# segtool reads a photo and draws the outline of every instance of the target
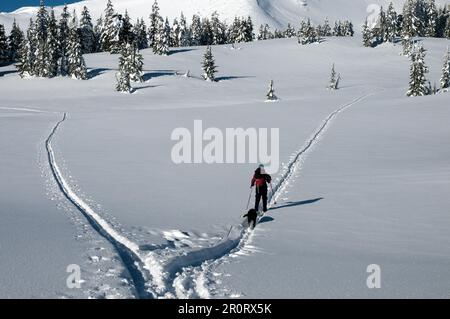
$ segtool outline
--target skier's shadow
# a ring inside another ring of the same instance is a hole
[[[281,205],[271,208],[270,211],[272,211],[284,208],[294,207],[304,205],[312,204],[317,202],[323,199],[322,197],[318,197],[320,198],[316,198],[307,200],[293,202],[291,201]]]

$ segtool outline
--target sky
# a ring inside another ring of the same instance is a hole
[[[40,0],[0,0],[0,12],[10,12],[22,7],[27,6],[38,6],[40,2]],[[47,6],[52,6],[61,5],[65,3],[69,4],[70,3],[78,2],[81,0],[45,0],[46,7]]]

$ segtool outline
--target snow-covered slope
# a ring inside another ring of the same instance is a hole
[[[390,0],[226,0],[159,0],[162,15],[167,16],[171,19],[180,15],[182,11],[188,18],[197,12],[202,16],[209,16],[212,12],[217,11],[221,17],[229,21],[236,16],[251,16],[256,24],[267,23],[274,27],[280,28],[290,23],[297,25],[302,17],[308,17],[318,24],[327,16],[330,20],[343,19],[351,19],[357,26],[367,17],[369,6],[373,4],[387,6]],[[113,0],[113,4],[118,12],[128,11],[133,18],[143,17],[147,18],[151,10],[153,0]],[[26,26],[30,17],[36,13],[37,8],[25,7],[10,13],[0,13],[0,23],[5,24],[8,29],[15,17],[22,26]],[[80,12],[83,7],[87,5],[94,17],[98,18],[102,13],[106,5],[107,0],[87,0],[69,5],[70,9]],[[392,0],[399,10],[405,0]],[[438,4],[449,3],[445,0],[437,0]],[[56,7],[57,13],[61,11],[61,7]]]

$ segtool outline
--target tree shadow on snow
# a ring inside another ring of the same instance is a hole
[[[224,76],[220,77],[216,77],[216,81],[220,82],[221,81],[226,81],[231,80],[238,79],[253,78],[255,76]]]
[[[169,55],[177,54],[180,53],[194,51],[198,49],[192,48],[184,48],[182,49],[171,49],[169,53]]]
[[[167,76],[176,75],[176,72],[171,70],[158,70],[156,71],[148,72],[143,74],[143,78],[144,82],[149,81],[150,79],[159,77],[163,76]]]
[[[271,208],[270,211],[271,211],[284,208],[294,207],[304,205],[312,204],[317,202],[323,199],[321,196],[320,198],[316,198],[307,200],[292,202],[293,201]]]
[[[88,70],[87,74],[89,79],[90,79],[94,78],[103,74],[107,71],[111,71],[113,69],[105,68],[93,68],[95,69]]]
[[[19,72],[16,70],[9,70],[5,71],[0,71],[0,77],[2,77],[9,74],[15,73]]]

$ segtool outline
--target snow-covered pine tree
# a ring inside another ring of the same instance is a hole
[[[335,24],[333,32],[333,35],[338,37],[343,36],[342,28],[343,28],[342,22],[339,20],[340,21],[336,21]]]
[[[430,37],[434,37],[436,36],[437,26],[437,10],[435,2],[435,0],[428,0],[425,4],[426,15],[425,36]]]
[[[143,19],[142,18],[137,20],[136,24],[134,26],[133,31],[138,49],[140,50],[148,48],[147,28]]]
[[[328,36],[332,36],[332,30],[330,25],[329,22],[328,18],[325,18],[322,28],[323,36],[330,37]]]
[[[32,76],[34,76],[35,51],[36,43],[35,38],[36,40],[35,31],[35,25],[34,20],[30,19],[29,29],[28,27],[27,33],[22,42],[20,47],[19,54],[19,62],[16,66],[18,70],[19,74],[22,78]]]
[[[244,40],[245,42],[249,42],[253,41],[254,37],[254,27],[253,22],[250,16],[248,16],[246,21],[243,22],[243,26]]]
[[[180,40],[179,42],[180,36],[180,26],[177,18],[174,18],[172,25],[170,37],[170,46],[173,47],[179,47],[180,45]]]
[[[191,46],[191,41],[190,30],[187,24],[187,22],[186,18],[183,13],[181,13],[180,20],[180,29],[179,42],[181,47]]]
[[[442,75],[440,79],[440,86],[442,91],[446,92],[450,90],[450,51],[447,47],[447,51],[444,57],[444,61],[442,71]]]
[[[299,37],[298,41],[303,45],[309,44],[313,43],[318,42],[318,39],[315,28],[311,25],[311,22],[309,18],[308,18],[307,22],[304,24],[299,33]]]
[[[58,44],[59,42],[58,50],[59,64],[58,69],[58,73],[63,76],[67,75],[68,70],[67,53],[67,47],[70,33],[69,22],[70,16],[67,5],[63,7],[63,12],[61,13],[61,17],[59,21],[58,32]]]
[[[119,26],[120,24],[119,35],[119,46],[123,46],[121,44],[128,43],[132,44],[135,40],[135,35],[133,32],[133,26],[131,23],[130,18],[127,11],[126,10],[124,15],[120,17],[120,21]],[[115,50],[117,54],[121,50]]]
[[[415,7],[414,2],[413,0],[407,0],[404,4],[403,8],[402,17],[402,37],[405,38],[410,38],[414,36],[415,35],[414,31],[413,22],[413,8]]]
[[[42,76],[47,77],[53,77],[57,75],[58,71],[59,48],[58,37],[58,30],[57,21],[53,9],[52,9],[49,16],[47,37],[45,45],[45,61],[44,66],[45,64],[44,71]]]
[[[4,26],[1,23],[0,25],[0,65],[6,64],[9,60],[10,54],[8,48],[7,38],[5,32]]]
[[[131,52],[130,61],[130,67],[129,71],[130,81],[137,82],[143,82],[143,67],[144,63],[143,61],[143,57],[140,53],[138,48],[136,44],[135,44],[130,47],[130,54]]]
[[[158,28],[159,23],[162,18],[159,13],[160,9],[157,0],[155,0],[152,6],[152,11],[150,15],[150,23],[148,33],[148,40],[149,46],[153,46],[153,44]]]
[[[96,38],[93,25],[91,16],[88,7],[84,6],[81,14],[80,25],[80,31],[82,50],[83,53],[92,53],[96,51]]]
[[[408,36],[402,38],[402,45],[403,55],[406,56],[410,56],[412,52],[413,48],[413,40]]]
[[[170,24],[168,29],[167,30],[167,26],[162,18],[160,18],[159,21],[156,26],[157,27],[154,39],[152,46],[153,52],[158,55],[168,55],[169,53],[170,30]],[[166,21],[168,22],[167,18]]]
[[[33,75],[33,67],[32,62],[33,56],[31,47],[31,43],[26,36],[23,40],[19,49],[19,55],[18,53],[19,60],[17,65],[16,63],[16,67],[20,76],[23,78],[28,77]]]
[[[10,61],[14,62],[18,61],[19,55],[20,47],[24,38],[24,34],[17,24],[15,19],[14,19],[9,37],[8,38],[8,49],[10,56]]]
[[[428,81],[426,79],[425,75],[428,71],[428,68],[426,67],[424,59],[425,59],[426,50],[421,45],[417,45],[411,54],[410,79],[409,85],[409,89],[406,94],[408,96],[422,96],[427,95],[430,93],[427,85]]]
[[[204,18],[202,21],[202,29],[201,42],[200,40],[201,45],[211,45],[213,41],[213,34],[211,24],[208,18]]]
[[[132,93],[131,81],[130,74],[131,76],[132,62],[131,60],[133,49],[131,44],[127,43],[128,44],[124,44],[121,50],[121,54],[119,58],[119,71],[116,75],[117,82],[116,86],[116,90],[119,92],[128,93]]]
[[[46,77],[46,58],[47,60],[46,51],[46,44],[47,40],[48,24],[49,16],[44,4],[43,0],[40,1],[40,6],[36,15],[35,28],[35,39],[36,45],[34,69],[34,75],[41,77]]]
[[[293,27],[289,22],[285,31],[284,36],[287,38],[292,38],[296,36],[296,31],[294,27]]]
[[[215,62],[212,52],[211,46],[207,46],[206,50],[202,64],[203,74],[203,78],[207,81],[216,81],[215,77],[215,73],[217,73]]]
[[[444,32],[444,37],[448,39],[450,39],[450,12],[448,18],[447,16],[446,24]]]
[[[413,35],[416,36],[424,36],[425,34],[426,22],[426,9],[425,5],[424,0],[417,0],[413,1],[412,13],[412,17]]]
[[[226,42],[226,26],[220,21],[219,16],[217,12],[214,12],[211,17],[211,25],[213,37],[213,41],[212,44],[216,45],[225,44]]]
[[[393,4],[394,3],[390,2],[386,14],[386,20],[385,35],[386,41],[390,42],[394,42],[394,40],[397,34],[398,17]]]
[[[120,27],[118,24],[118,20],[114,10],[113,4],[112,4],[111,0],[108,0],[106,10],[105,8],[103,19],[103,24],[101,28],[100,39],[100,47],[103,52],[109,52],[113,53],[119,49],[119,45],[118,44]]]
[[[340,78],[340,74],[337,74],[335,70],[335,64],[333,63],[330,77],[330,81],[329,84],[328,89],[333,90],[337,90],[339,87]]]
[[[201,20],[199,16],[195,14],[194,13],[192,20],[191,28],[190,29],[191,45],[196,46],[200,45],[201,44],[202,30]]]
[[[364,47],[372,47],[373,44],[372,39],[372,32],[368,24],[368,20],[366,19],[364,24],[362,28],[362,33],[363,43]]]
[[[269,90],[266,95],[266,100],[269,101],[274,101],[278,100],[277,96],[275,94],[274,85],[273,80],[271,80],[269,86]]]
[[[68,75],[74,79],[85,80],[87,79],[87,71],[84,59],[82,53],[81,37],[76,26],[71,26],[70,33],[67,51],[68,55]]]

